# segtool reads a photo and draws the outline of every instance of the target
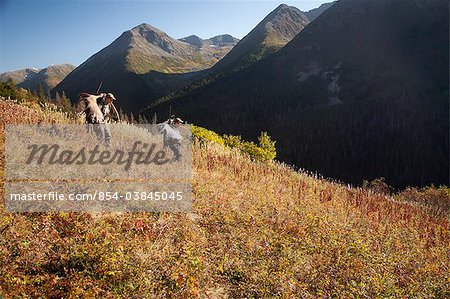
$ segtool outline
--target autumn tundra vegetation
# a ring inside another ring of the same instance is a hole
[[[193,164],[193,211],[188,213],[10,213],[0,206],[0,297],[11,298],[448,298],[450,294],[450,201],[448,187],[409,188],[395,192],[381,179],[356,187],[324,179],[316,175],[296,170],[275,160],[274,142],[263,132],[257,144],[244,141],[238,137],[218,135],[206,129],[194,127]],[[1,146],[1,177],[4,184],[4,124],[73,123],[80,120],[57,105],[39,104],[39,99],[28,92],[13,89],[8,100],[0,100]]]

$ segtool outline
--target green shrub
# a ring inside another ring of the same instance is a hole
[[[276,149],[275,145],[276,141],[272,141],[270,137],[267,132],[261,132],[261,134],[258,139],[259,143],[259,147],[261,148],[263,152],[263,156],[264,160],[268,161],[272,161],[276,156]]]
[[[276,156],[275,140],[273,142],[267,132],[262,132],[258,139],[259,143],[258,145],[253,142],[246,141],[242,140],[241,136],[227,135],[221,136],[214,132],[197,126],[192,126],[192,134],[201,142],[212,142],[227,146],[228,147],[237,149],[241,152],[249,156],[252,160],[266,162],[274,160]]]
[[[192,131],[193,136],[194,136],[201,142],[207,142],[209,141],[224,145],[224,141],[222,137],[216,133],[212,131],[208,130],[204,128],[192,125],[191,129]]]

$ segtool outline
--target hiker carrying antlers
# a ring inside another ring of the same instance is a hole
[[[106,147],[109,147],[111,143],[111,135],[110,130],[108,124],[112,121],[110,120],[120,121],[119,115],[113,103],[115,99],[111,93],[102,93],[98,95],[93,95],[86,93],[80,93],[78,102],[76,107],[85,106],[81,108],[85,114],[86,118],[86,124],[88,124],[88,132],[91,128],[96,134],[98,139],[100,140],[104,139]],[[113,112],[113,115],[110,114]]]
[[[105,123],[109,123],[111,120],[116,122],[120,122],[120,120],[118,112],[113,103],[116,100],[112,93],[101,93],[99,98],[98,96],[97,101],[97,103],[104,117],[104,119]]]

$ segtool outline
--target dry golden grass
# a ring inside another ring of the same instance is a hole
[[[355,189],[295,172],[279,163],[255,163],[236,151],[231,151],[215,144],[198,145],[194,145],[194,209],[192,213],[152,213],[116,214],[50,213],[10,214],[0,207],[0,293],[7,298],[266,298],[445,298],[450,296],[450,227],[448,217],[439,217],[416,205],[398,202],[363,189]],[[39,112],[30,112],[29,116],[21,117],[19,106],[0,102],[2,110],[1,123],[31,123],[46,121]]]

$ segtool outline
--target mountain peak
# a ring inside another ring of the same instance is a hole
[[[180,39],[180,41],[185,42],[194,46],[198,48],[201,48],[203,45],[203,40],[199,37],[195,35],[191,35],[187,37],[185,37]]]
[[[181,39],[202,39],[196,35],[190,35],[190,36],[183,38]]]
[[[260,30],[263,30],[266,37],[271,37],[267,40],[270,42],[270,40],[283,44],[283,46],[302,30],[309,22],[309,20],[305,14],[297,8],[295,7],[282,4],[269,14],[258,26],[260,27],[264,27],[264,29],[260,28]]]
[[[213,67],[214,71],[226,69],[232,69],[239,66],[243,66],[258,60],[277,51],[285,45],[309,24],[309,20],[304,13],[295,7],[289,6],[285,4],[281,4],[264,18],[250,33],[246,36],[220,61]]]
[[[174,39],[169,36],[164,32],[146,23],[143,23],[130,30],[131,35],[130,46],[125,50],[129,53],[131,48],[141,53],[145,52],[150,55],[164,56],[171,55],[179,55],[190,54],[193,50],[191,46]]]
[[[225,47],[215,47],[208,43],[207,46],[197,47],[184,40],[176,40],[161,30],[146,23],[142,23],[124,32],[109,45],[90,57],[61,82],[52,92],[63,91],[71,98],[75,98],[80,90],[89,91],[95,91],[100,82],[104,82],[103,88],[108,89],[127,104],[122,107],[129,111],[142,109],[144,104],[143,100],[154,100],[184,86],[194,74],[185,76],[184,73],[196,72],[210,67],[230,51],[231,46]],[[201,40],[198,36],[190,36],[189,38]]]
[[[213,37],[207,40],[211,43],[211,44],[219,47],[229,45],[234,45],[238,43],[239,41],[240,40],[234,37],[229,34],[221,34],[223,35],[218,35]]]
[[[271,12],[277,12],[282,11],[287,9],[291,9],[298,10],[296,7],[290,6],[286,4],[281,4]]]
[[[281,4],[273,11],[277,11],[277,10],[285,8],[289,7],[291,7],[286,4]]]
[[[4,73],[0,74],[0,81],[6,81],[10,79],[20,87],[32,90],[37,90],[39,85],[43,87],[46,92],[54,87],[66,77],[69,73],[75,69],[75,66],[68,64],[53,64],[43,69],[29,68]]]
[[[218,35],[208,39],[204,40],[199,37],[195,35],[192,35],[179,39],[181,41],[189,44],[199,49],[201,48],[210,47],[228,47],[228,48],[232,47],[238,43],[239,41],[240,40],[228,34],[221,34],[223,35]]]
[[[155,27],[152,26],[146,23],[143,23],[131,29],[131,33],[135,35],[139,35],[145,38],[151,43],[153,41],[148,39],[148,37],[154,38],[156,37],[160,37],[166,39],[170,39],[170,37],[164,32]]]
[[[157,32],[155,31],[163,32],[161,31],[155,27],[154,27],[149,24],[145,23],[142,23],[138,25],[131,29],[132,31],[135,30],[140,30],[153,31]]]
[[[289,6],[285,4],[281,4],[269,14],[266,18],[270,17],[274,17],[280,14],[284,14],[289,12],[290,11],[294,11],[298,13],[299,11],[301,14],[301,11],[297,8],[293,6]]]

